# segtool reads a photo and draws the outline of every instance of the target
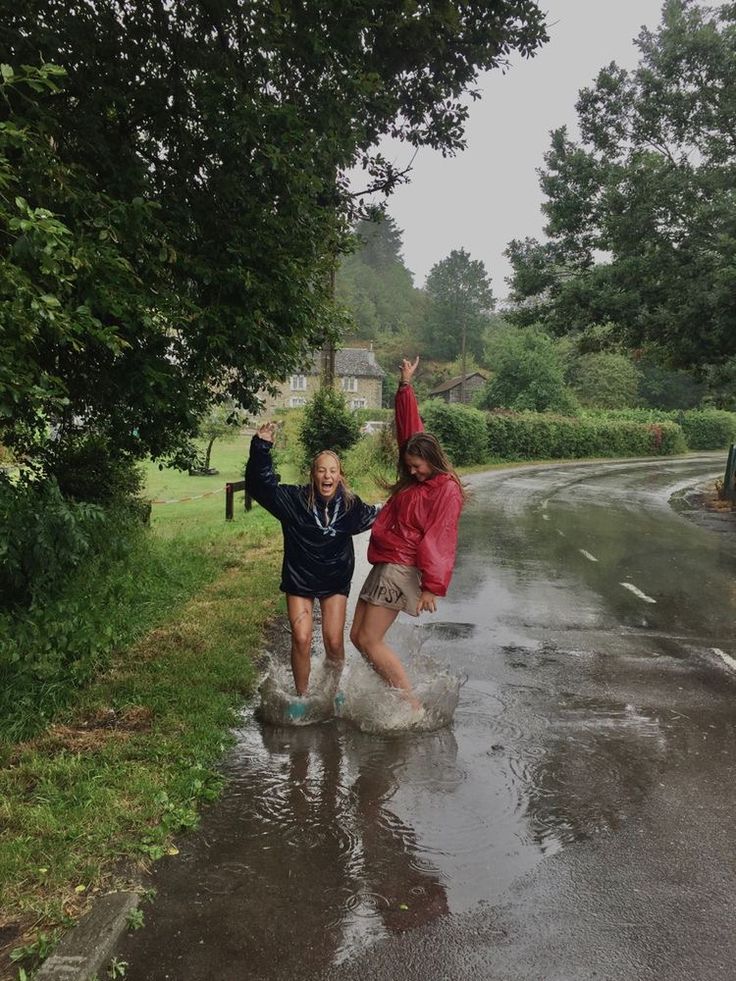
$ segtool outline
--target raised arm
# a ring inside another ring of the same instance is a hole
[[[277,518],[282,518],[282,505],[278,477],[274,470],[271,456],[275,427],[274,423],[266,423],[260,427],[252,439],[245,473],[246,489],[249,495]]]
[[[413,362],[403,358],[400,368],[401,372],[400,382],[395,398],[395,420],[397,440],[400,449],[410,436],[425,430],[419,414],[416,398],[412,385],[413,377],[419,363],[418,355]]]

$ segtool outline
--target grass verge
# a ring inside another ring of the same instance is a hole
[[[154,509],[152,532],[133,555],[101,584],[91,575],[76,585],[110,622],[115,643],[92,678],[68,682],[61,692],[37,691],[49,718],[25,721],[33,736],[18,741],[7,728],[0,749],[0,978],[14,978],[21,965],[28,971],[51,951],[57,935],[80,915],[96,894],[120,883],[138,867],[169,852],[174,834],[196,824],[198,808],[218,795],[221,780],[216,767],[230,739],[229,731],[255,680],[254,658],[260,649],[265,625],[281,607],[277,586],[282,547],[277,523],[260,509],[237,513],[234,523],[224,523],[224,495],[214,495],[188,505],[171,505],[163,520]]]

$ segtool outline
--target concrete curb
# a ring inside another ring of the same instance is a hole
[[[102,972],[113,955],[121,936],[126,931],[128,913],[139,905],[140,896],[134,892],[117,892],[106,895],[95,901],[93,908],[76,926],[63,936],[55,951],[41,966],[34,976],[35,981],[89,981]]]

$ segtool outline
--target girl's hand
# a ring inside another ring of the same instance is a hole
[[[420,598],[417,605],[417,612],[418,614],[425,611],[433,613],[436,612],[437,607],[436,602],[437,596],[426,590],[422,590]]]
[[[276,423],[272,422],[268,422],[261,425],[255,434],[261,439],[267,442],[273,443],[274,441],[276,427]]]
[[[413,362],[405,358],[402,361],[400,368],[402,384],[411,384],[412,379],[419,363],[419,356],[417,356]]]

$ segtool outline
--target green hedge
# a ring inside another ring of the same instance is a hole
[[[713,409],[706,410],[690,410],[677,413],[677,420],[682,427],[689,449],[696,450],[724,449],[736,440],[736,413]]]
[[[601,418],[575,418],[533,413],[497,413],[488,413],[487,425],[489,450],[492,455],[508,459],[540,459],[629,456],[670,455],[683,452],[687,449],[681,427],[673,422],[647,423]]]
[[[477,409],[462,405],[449,404],[437,399],[430,399],[420,405],[420,411],[426,430],[436,436],[454,465],[469,465],[487,462],[489,455],[486,414]]]
[[[95,554],[115,545],[118,537],[110,526],[111,512],[96,504],[80,503],[65,499],[54,479],[41,482],[15,485],[0,481],[0,608],[30,605],[36,599],[51,599],[63,591],[69,577]]]
[[[667,410],[648,408],[630,408],[619,410],[587,410],[582,413],[582,418],[595,420],[630,421],[644,423],[674,422],[680,425],[683,431],[688,448],[692,450],[711,450],[727,448],[736,438],[736,413],[715,409]]]

